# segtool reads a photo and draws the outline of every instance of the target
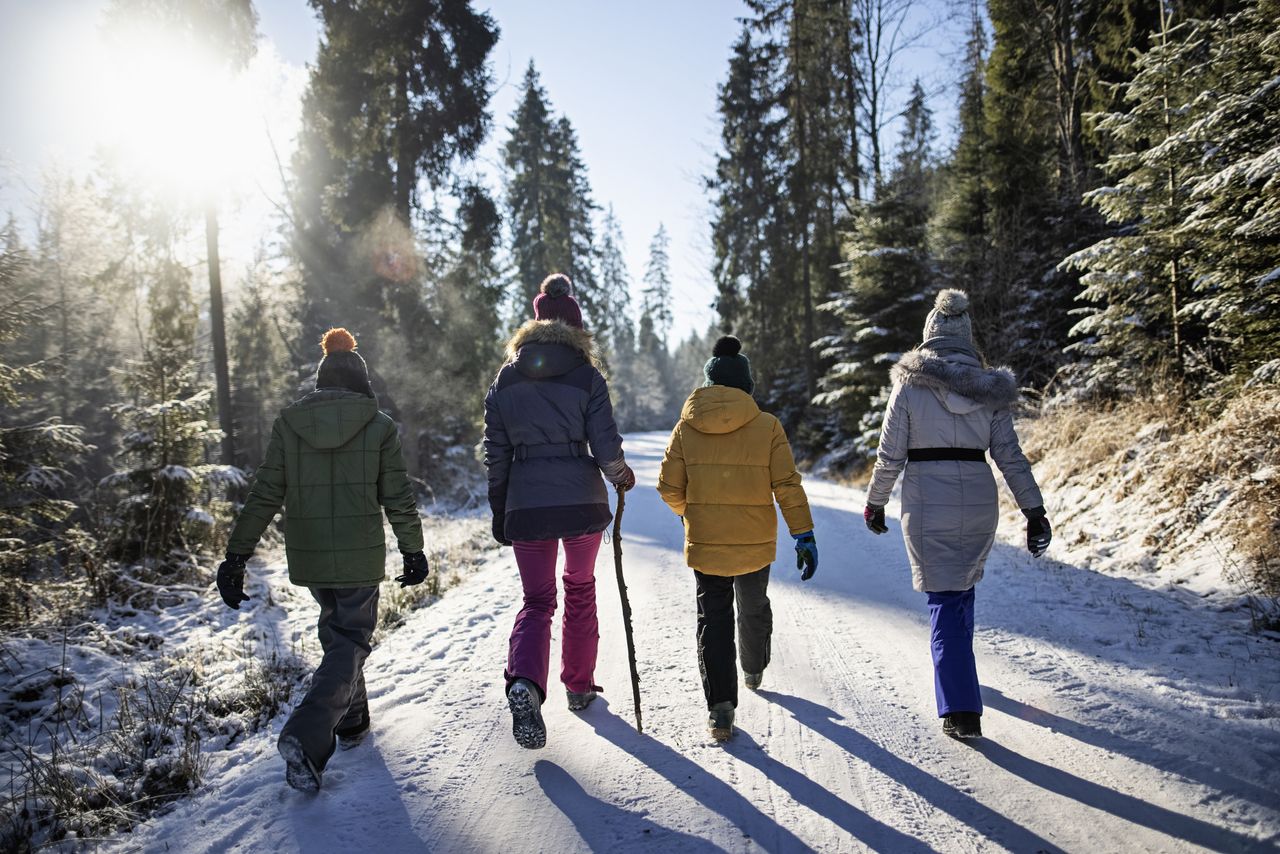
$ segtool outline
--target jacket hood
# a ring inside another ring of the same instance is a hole
[[[966,353],[954,353],[943,356],[932,350],[923,348],[905,353],[891,371],[892,383],[930,389],[950,411],[963,414],[984,405],[994,409],[1007,409],[1019,400],[1019,392],[1014,372],[1006,367],[983,368],[976,358]]]
[[[314,391],[284,409],[281,414],[284,421],[307,445],[320,450],[337,448],[352,440],[378,413],[376,401],[361,394],[341,389],[324,388]]]
[[[696,389],[685,402],[681,412],[681,420],[700,433],[711,434],[726,434],[740,429],[760,415],[760,409],[752,397],[742,390],[727,386],[714,385]]]
[[[598,369],[600,364],[592,335],[584,329],[572,326],[559,320],[530,320],[518,328],[506,346],[506,362],[512,364],[516,363],[520,349],[529,345],[561,345],[581,354],[582,358]]]

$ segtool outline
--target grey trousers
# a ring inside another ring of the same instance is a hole
[[[370,641],[377,623],[379,587],[374,586],[351,588],[308,588],[320,606],[317,630],[324,656],[313,677],[309,690],[283,727],[281,737],[289,735],[298,739],[305,753],[318,769],[323,769],[335,748],[335,730],[356,726],[369,711],[362,666],[371,650]]]
[[[738,678],[735,653],[739,651],[744,672],[762,673],[769,664],[771,649],[772,614],[767,592],[770,566],[760,570],[742,575],[729,577],[710,575],[695,571],[698,610],[697,645],[700,672],[708,709],[720,702],[730,701],[736,709]],[[734,608],[735,598],[737,607],[738,650],[735,650],[734,625]]]

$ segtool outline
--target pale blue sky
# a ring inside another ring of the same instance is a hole
[[[503,33],[491,57],[497,86],[493,99],[494,131],[478,165],[497,188],[497,150],[506,133],[525,66],[533,58],[555,109],[568,116],[577,130],[595,199],[602,206],[613,205],[623,226],[632,276],[639,282],[649,241],[661,221],[670,231],[677,337],[713,321],[708,232],[710,208],[701,180],[711,171],[718,142],[716,87],[725,75],[730,46],[740,29],[737,18],[746,12],[740,0],[649,0],[643,3],[602,3],[585,0],[494,0],[475,4],[493,13]],[[86,169],[95,141],[61,111],[50,109],[39,83],[65,65],[58,52],[93,35],[104,0],[0,0],[0,156],[9,162],[8,187],[0,187],[0,209],[28,207],[42,170],[55,161],[77,170]],[[283,74],[294,74],[294,92],[303,66],[313,59],[319,29],[306,0],[256,0],[261,32]],[[227,211],[245,244],[270,226],[267,200],[242,199],[235,211]],[[944,75],[945,60],[929,49],[908,56],[902,72],[905,79],[917,73],[937,81]],[[950,97],[933,99],[944,131],[951,120]],[[251,245],[229,247],[233,258],[251,253]],[[267,186],[256,192],[270,195],[279,189]]]

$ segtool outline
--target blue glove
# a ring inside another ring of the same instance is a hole
[[[818,553],[815,538],[812,531],[793,535],[795,542],[797,569],[801,571],[801,580],[806,581],[813,576],[817,568],[818,562]]]

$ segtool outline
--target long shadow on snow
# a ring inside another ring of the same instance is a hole
[[[743,832],[744,837],[752,839],[766,851],[783,852],[807,850],[807,846],[790,831],[780,825],[727,783],[688,758],[649,735],[639,733],[610,710],[606,700],[599,698],[582,716],[600,736],[617,746],[666,779],[675,787],[734,824]]]
[[[1124,648],[1138,636],[1130,618],[1139,619],[1144,613],[1167,614],[1175,633],[1179,622],[1196,616],[1197,607],[1174,596],[1147,589],[1131,581],[1054,561],[1039,562],[1015,547],[998,542],[993,548],[985,581],[977,586],[977,629],[991,628],[1031,638],[1039,638],[1136,672],[1159,678],[1170,678],[1170,658],[1154,646],[1147,651]],[[992,699],[991,707],[1032,722],[1052,721],[1051,726],[1084,742],[1126,755],[1131,759],[1228,793],[1241,795],[1268,809],[1276,809],[1277,797],[1259,781],[1273,777],[1259,754],[1258,776],[1253,782],[1135,739],[1087,728],[1000,694]],[[928,645],[925,595],[910,589],[910,573],[901,541],[900,522],[890,519],[890,534],[901,553],[901,564],[849,567],[857,558],[843,558],[825,578],[828,585],[851,597],[891,607],[908,607],[921,625],[921,655]],[[1160,708],[1170,720],[1182,719],[1194,731],[1215,731],[1224,737],[1233,732],[1228,722],[1206,719],[1200,712],[1188,713],[1172,703]],[[1045,599],[1033,586],[1042,578],[1044,584],[1062,584],[1061,599],[1076,598],[1070,621],[1061,619],[1059,599]],[[1195,655],[1178,657],[1188,680],[1216,689],[1220,680],[1205,673]],[[1245,752],[1259,753],[1259,739],[1266,739],[1265,754],[1280,754],[1280,731],[1239,733],[1250,740]],[[1152,697],[1128,697],[1108,691],[1108,699],[1126,707]],[[818,517],[851,517],[845,524],[863,521],[849,512],[826,509]],[[1247,643],[1242,628],[1219,625],[1212,630],[1240,631],[1240,643]],[[1220,658],[1205,652],[1207,666],[1218,666]],[[820,572],[809,583],[824,578]]]
[[[1088,726],[1007,696],[997,689],[984,685],[981,690],[985,705],[1014,717],[1108,751],[1124,755],[1134,760],[1216,789],[1226,794],[1244,797],[1263,807],[1275,810],[1280,804],[1280,794],[1185,756],[1180,756],[1149,744],[1126,738],[1098,728]]]
[[[367,850],[374,840],[379,850],[392,852],[428,850],[426,843],[414,829],[413,820],[402,799],[401,781],[390,770],[376,743],[376,734],[372,734],[354,750],[336,752],[328,765],[320,792],[313,794],[286,791],[286,798],[292,801],[287,810],[293,829],[292,838],[301,850]],[[280,785],[284,786],[284,766],[280,764]]]
[[[534,774],[548,799],[567,816],[592,852],[613,852],[635,846],[650,850],[655,846],[662,851],[698,852],[723,852],[723,849],[704,839],[664,827],[639,814],[625,810],[589,795],[571,774],[560,766],[547,760],[538,760],[534,766]]]
[[[1129,580],[1046,559],[1034,560],[1021,549],[997,541],[990,556],[986,581],[978,587],[977,620],[979,630],[994,629],[1074,649],[1092,658],[1156,678],[1170,678],[1169,657],[1153,647],[1149,652],[1125,647],[1138,637],[1144,614],[1170,620],[1169,633],[1181,641],[1179,622],[1204,617],[1207,630],[1244,633],[1242,627],[1170,594],[1148,589]],[[825,595],[847,597],[851,609],[865,602],[905,614],[920,627],[920,654],[928,649],[926,596],[913,590],[898,518],[888,518],[890,533],[878,537],[865,530],[860,504],[844,509],[819,487],[810,498],[817,536],[821,542],[826,531],[849,538],[837,549],[827,549],[820,571],[804,585]],[[1095,732],[1077,725],[1062,730],[1077,738],[1218,789],[1239,794],[1272,809],[1275,799],[1266,788],[1134,740]],[[627,516],[627,531],[657,543],[682,539],[680,522],[662,506],[658,511]],[[1220,663],[1217,651],[1177,656],[1187,679],[1214,688],[1220,681],[1204,669]],[[789,537],[780,536],[777,566],[771,584],[801,584],[793,572]],[[1208,721],[1169,704],[1161,712],[1201,729],[1210,726],[1224,736],[1233,731],[1223,722]],[[1266,754],[1280,753],[1280,732],[1263,733],[1248,733],[1256,751],[1258,738],[1267,738]],[[662,502],[655,491],[635,490],[632,502]],[[1013,709],[1017,700],[993,701],[992,707],[1025,718]],[[1127,707],[1139,699],[1109,693],[1109,699]],[[1062,618],[1064,603],[1072,610],[1070,621]],[[885,546],[891,546],[892,560],[884,560]],[[1049,590],[1037,591],[1038,582]]]
[[[1206,688],[1210,696],[1221,687],[1220,671],[1224,644],[1234,644],[1240,656],[1248,655],[1248,644],[1269,642],[1249,638],[1241,616],[1233,619],[1169,593],[1149,589],[1130,580],[1047,559],[1033,559],[1021,548],[996,542],[988,559],[986,578],[977,588],[977,627],[1044,641],[1155,679],[1177,678]],[[827,550],[828,560],[807,584],[850,598],[852,607],[865,602],[904,612],[921,627],[921,650],[928,649],[926,596],[913,590],[899,520],[889,519],[890,532],[879,539],[892,543],[894,559],[876,561],[877,550],[859,548],[859,537],[874,538],[865,528],[859,512],[820,505],[814,506],[815,526],[820,543],[825,531],[853,531],[851,542],[839,551]],[[1184,642],[1197,630],[1210,632],[1218,640],[1215,647],[1171,656],[1160,644]],[[1262,734],[1254,729],[1242,736],[1252,741],[1266,737],[1268,754],[1280,753],[1280,730]],[[1160,707],[1163,714],[1186,718],[1202,730],[1207,722],[1199,712],[1187,713],[1171,703]],[[770,582],[800,584],[791,572],[777,572]],[[1124,703],[1150,701],[1150,695],[1127,698],[1112,694],[1110,699]],[[1265,679],[1256,679],[1249,689],[1261,692],[1271,688]],[[1214,728],[1225,734],[1233,730],[1226,721],[1212,721]],[[785,554],[780,547],[779,563],[786,567],[790,543]]]
[[[789,766],[767,755],[761,746],[739,727],[732,740],[725,745],[726,751],[739,760],[760,770],[770,781],[784,790],[798,803],[827,818],[872,850],[899,852],[921,852],[927,854],[933,850],[926,844],[871,817],[864,811],[854,806]]]
[[[1256,839],[1150,803],[1089,781],[1021,755],[989,739],[982,739],[966,743],[994,764],[1042,788],[1127,821],[1212,850],[1225,851],[1274,850],[1273,842]]]
[[[797,721],[835,744],[853,756],[861,759],[929,802],[939,810],[970,826],[980,833],[1014,851],[1057,852],[1062,850],[1052,843],[987,806],[892,753],[850,727],[839,723],[844,718],[832,709],[802,698],[773,691],[761,690],[759,696],[788,710]]]

